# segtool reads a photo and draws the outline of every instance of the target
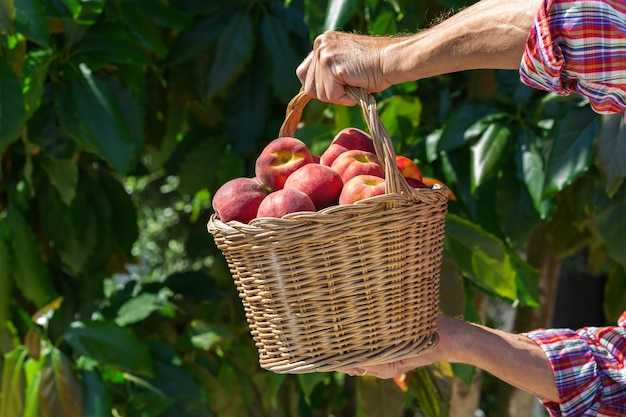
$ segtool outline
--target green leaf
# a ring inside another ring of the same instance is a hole
[[[604,181],[608,196],[613,196],[617,191],[623,182],[626,175],[626,125],[624,122],[623,114],[604,115],[600,116],[601,120],[601,125],[600,130],[595,140],[596,146],[596,158],[595,163]]]
[[[164,57],[167,53],[168,49],[163,40],[159,28],[155,26],[150,17],[155,9],[168,8],[165,4],[158,1],[147,0],[139,1],[125,2],[121,3],[122,11],[125,22],[129,27],[131,31],[139,40],[142,45],[160,57]],[[146,10],[150,10],[150,14],[146,14]]]
[[[91,321],[83,323],[76,322],[65,334],[65,341],[78,352],[93,359],[103,366],[114,366],[131,373],[149,376],[154,374],[151,357],[147,346],[141,342],[132,330],[128,328],[123,328],[112,322],[103,322]]]
[[[58,296],[53,286],[51,278],[42,259],[37,238],[31,227],[18,209],[13,204],[9,203],[5,220],[7,224],[12,256],[16,267],[12,272],[13,280],[24,296],[38,307],[45,305]]]
[[[298,374],[297,376],[300,387],[304,395],[305,402],[310,405],[311,396],[314,390],[319,384],[324,382],[329,376],[327,373],[311,373],[309,374]]]
[[[380,119],[391,138],[401,138],[407,133],[404,127],[401,123],[402,120],[408,120],[412,128],[416,128],[419,124],[422,110],[422,104],[418,97],[408,97],[397,95],[381,100],[379,107]]]
[[[251,14],[246,10],[240,10],[235,13],[224,30],[221,34],[218,40],[216,49],[208,76],[208,90],[206,96],[206,102],[210,101],[216,93],[220,91],[235,80],[243,71],[252,58],[255,44],[253,29],[253,20]]]
[[[98,245],[99,239],[97,226],[99,221],[105,221],[97,216],[93,208],[87,199],[84,193],[78,193],[69,207],[65,204],[53,188],[47,187],[40,192],[39,212],[42,229],[46,236],[47,240],[53,244],[63,264],[67,266],[75,276],[79,276],[84,270],[86,264],[91,260]]]
[[[449,413],[451,392],[449,392],[449,388],[450,384],[445,382],[450,380],[453,375],[451,365],[445,362],[440,362],[439,364],[426,367],[422,367],[414,370],[409,381],[408,388],[411,393],[416,397],[420,408],[426,417],[447,417]]]
[[[13,19],[14,21],[16,10],[15,12],[14,0],[4,0],[0,2],[0,33],[14,33],[13,24]]]
[[[245,73],[240,81],[229,90],[230,94],[225,98],[224,105],[226,124],[234,143],[234,150],[244,155],[252,153],[257,145],[264,137],[266,124],[269,118],[270,102],[270,89],[258,70],[250,69]]]
[[[329,0],[326,13],[323,29],[326,30],[334,30],[341,29],[357,11],[361,4],[360,0]]]
[[[113,406],[112,393],[103,382],[95,370],[81,370],[81,379],[83,383],[85,393],[84,398],[84,417],[110,417]]]
[[[51,183],[60,195],[61,199],[66,206],[70,206],[76,194],[79,177],[78,163],[73,159],[59,159],[51,157],[42,152],[39,156],[41,165],[48,175]]]
[[[21,74],[22,86],[22,91],[24,96],[25,112],[27,119],[31,117],[40,106],[42,101],[45,88],[45,83],[48,76],[48,71],[49,65],[53,58],[53,51],[46,49],[44,50],[36,50],[28,53],[25,58],[23,65]]]
[[[503,155],[507,149],[511,131],[508,125],[504,122],[498,122],[497,121],[488,125],[478,141],[471,146],[471,169],[472,187],[475,189],[484,183],[484,181],[492,177],[496,174],[499,167],[504,161]]]
[[[112,212],[111,224],[115,232],[115,239],[119,248],[126,257],[130,258],[132,248],[139,235],[139,231],[137,217],[137,209],[131,197],[126,191],[120,181],[103,171],[100,177],[100,183],[111,204]]]
[[[15,30],[20,33],[29,40],[43,46],[49,46],[50,31],[46,19],[45,10],[41,1],[33,0],[14,0],[16,13],[15,16]]]
[[[491,102],[465,102],[458,108],[446,122],[439,140],[437,144],[437,152],[449,151],[462,146],[468,141],[473,139],[481,135],[491,122],[493,117],[499,118],[503,115],[498,108]],[[491,115],[489,118],[485,117]]]
[[[164,300],[160,299],[158,295],[147,293],[143,293],[129,300],[122,305],[115,320],[116,324],[122,327],[141,321],[147,318],[153,313],[165,310],[168,311],[173,311],[174,307],[172,304]]]
[[[624,183],[610,199],[603,188],[597,186],[594,201],[596,219],[599,232],[609,255],[624,266],[626,266],[626,252],[624,249],[624,238],[626,235],[626,183]]]
[[[119,22],[105,22],[96,25],[86,33],[82,40],[76,45],[77,53],[79,53],[83,59],[87,56],[99,62],[101,66],[112,63],[127,64],[146,66],[151,66],[155,64],[147,53],[138,45],[127,30],[120,26]]]
[[[615,322],[624,311],[626,311],[626,267],[614,262],[609,269],[608,274],[608,278],[604,288],[604,296],[603,307],[605,315],[608,321]]]
[[[41,381],[39,395],[39,404],[42,417],[83,417],[83,393],[82,386],[76,376],[69,360],[61,351],[56,348],[52,348],[41,371]]]
[[[25,376],[23,367],[27,354],[23,346],[19,346],[9,352],[4,354],[4,359],[2,368],[2,382],[0,386],[0,416],[5,417],[21,417],[25,406]]]
[[[270,13],[266,13],[263,17],[261,24],[262,44],[266,53],[265,58],[269,64],[269,75],[272,86],[276,96],[284,102],[288,102],[298,91],[300,87],[300,83],[296,75],[295,70],[303,58],[303,54],[299,52],[293,41],[293,37],[285,35],[285,23]],[[252,90],[265,86],[266,82],[260,81],[252,86]],[[263,106],[257,106],[258,110]]]
[[[208,14],[210,15],[196,21],[193,28],[183,32],[175,39],[174,44],[170,47],[166,61],[169,63],[176,63],[187,62],[205,53],[216,44],[220,34],[223,32],[228,22],[222,14]]]
[[[495,209],[498,215],[500,222],[500,227],[505,234],[516,248],[521,248],[530,237],[541,219],[538,214],[525,184],[519,181],[516,175],[516,167],[511,164],[506,164],[502,169],[502,174],[497,181],[496,198]]]
[[[0,59],[0,153],[4,152],[9,146],[18,139],[22,131],[25,118],[24,98],[19,77],[14,73],[6,59]]]
[[[41,373],[40,371],[44,362],[43,358],[38,361],[30,360],[25,363],[26,381],[26,387],[25,407],[23,417],[41,417],[38,397],[41,386]]]
[[[119,102],[110,87],[100,78],[92,74],[90,69],[82,64],[77,67],[70,65],[65,67],[69,75],[73,76],[72,81],[67,83],[63,83],[55,87],[55,97],[56,113],[66,129],[85,150],[101,156],[106,160],[120,173],[126,173],[134,162],[142,138],[138,138],[134,135],[131,127],[136,121],[127,119],[121,108],[122,103]]]
[[[543,197],[548,198],[552,197],[567,185],[573,182],[577,177],[588,169],[593,161],[594,152],[593,143],[599,128],[599,118],[588,106],[571,109],[564,117],[557,120],[553,129],[554,143],[546,163],[546,176],[543,188]]]
[[[404,406],[404,393],[395,383],[392,379],[380,379],[370,376],[366,376],[358,378],[357,394],[364,417],[399,417],[403,416]]]
[[[479,226],[450,213],[446,221],[445,249],[454,258],[463,274],[480,287],[498,296],[512,301],[517,300],[517,272],[512,264],[511,257],[503,243],[499,239],[483,230]]]

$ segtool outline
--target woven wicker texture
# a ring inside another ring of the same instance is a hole
[[[383,363],[421,354],[437,343],[436,329],[439,300],[439,279],[447,202],[447,189],[413,189],[405,182],[396,166],[392,143],[380,120],[374,98],[362,89],[350,89],[350,94],[358,98],[378,155],[385,169],[386,194],[348,205],[330,207],[314,213],[292,213],[280,219],[260,218],[245,224],[234,221],[223,223],[215,213],[210,219],[207,227],[227,261],[244,307],[251,334],[257,346],[261,368],[279,373],[298,373],[335,371],[359,365]],[[280,136],[294,136],[303,110],[310,98],[301,92],[289,104]]]

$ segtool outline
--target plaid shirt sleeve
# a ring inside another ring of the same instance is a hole
[[[618,326],[610,327],[586,327],[576,331],[567,329],[540,329],[525,334],[540,346],[547,356],[553,369],[556,384],[560,399],[558,403],[540,399],[549,412],[551,416],[576,417],[591,417],[626,416],[626,368],[624,363],[626,352],[626,312],[624,312],[618,322]]]
[[[539,11],[526,43],[526,48],[520,67],[520,77],[522,82],[534,88],[555,92],[560,95],[567,95],[577,93],[588,98],[593,109],[599,113],[618,113],[623,112],[626,119],[626,0],[544,0],[543,6]]]

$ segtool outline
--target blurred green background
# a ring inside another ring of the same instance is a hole
[[[415,32],[470,2],[439,0],[1,0],[0,15],[0,417],[369,416],[532,416],[533,400],[473,368],[442,363],[388,381],[334,374],[278,375],[261,370],[229,271],[205,227],[214,191],[230,178],[253,175],[254,160],[264,145],[276,137],[288,102],[300,89],[294,70],[309,51],[314,37],[329,27],[377,35]],[[441,309],[445,313],[518,332],[559,322],[567,326],[612,323],[626,306],[626,185],[626,132],[620,116],[597,116],[581,97],[559,97],[522,86],[516,71],[482,70],[442,76],[395,86],[377,95],[381,117],[399,153],[415,159],[425,175],[442,179],[459,198],[450,202],[441,281]],[[318,155],[342,127],[365,127],[359,109],[313,102],[306,107],[297,135]]]

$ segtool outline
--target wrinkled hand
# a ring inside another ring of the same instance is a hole
[[[305,60],[301,63],[296,72],[307,94],[312,97],[322,101],[353,106],[357,102],[346,94],[345,86],[361,87],[370,92],[379,92],[392,85],[385,80],[383,64],[384,49],[388,38],[361,35],[332,31],[327,31],[315,39],[313,50]]]

